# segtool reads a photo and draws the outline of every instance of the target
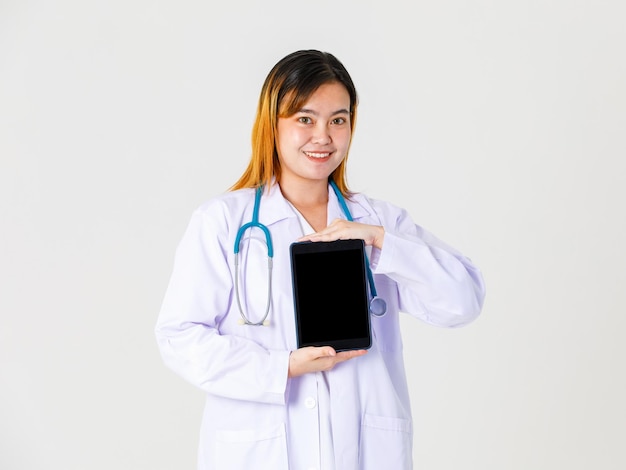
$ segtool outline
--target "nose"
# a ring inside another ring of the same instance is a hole
[[[328,129],[325,125],[320,125],[315,127],[315,130],[312,138],[312,142],[319,145],[326,145],[331,143],[332,139],[330,133]]]

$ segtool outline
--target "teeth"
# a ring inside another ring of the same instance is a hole
[[[306,155],[313,158],[325,158],[329,156],[330,154],[329,152],[323,153],[305,152]]]

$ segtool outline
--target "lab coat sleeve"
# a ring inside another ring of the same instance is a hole
[[[471,260],[430,233],[414,223],[406,211],[385,203],[380,203],[376,209],[386,230],[382,249],[373,253],[372,268],[376,274],[385,274],[397,284],[400,310],[413,315],[433,325],[444,327],[456,327],[465,325],[478,318],[483,305],[485,294],[485,286],[482,274]]]
[[[252,340],[234,335],[222,335],[218,329],[219,320],[227,313],[233,295],[232,276],[228,262],[227,241],[228,226],[225,207],[221,207],[218,202],[195,212],[185,233],[176,251],[173,270],[161,308],[155,330],[158,346],[165,364],[185,379],[208,393],[229,398],[275,404],[284,404],[288,371],[289,351],[267,350]]]

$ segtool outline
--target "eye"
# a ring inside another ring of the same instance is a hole
[[[339,117],[332,120],[331,123],[335,125],[341,125],[346,123],[346,119],[342,117]]]
[[[302,123],[303,124],[308,124],[312,123],[312,121],[310,117],[305,116],[302,116],[298,117],[298,122]]]

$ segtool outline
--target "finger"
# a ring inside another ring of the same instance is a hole
[[[334,348],[333,348],[329,346],[325,346],[316,348],[317,349],[319,353],[319,357],[333,357],[337,355],[337,353]]]
[[[307,235],[298,240],[303,241],[332,241],[340,239],[346,239],[351,238],[348,230],[343,229],[339,229],[335,227],[330,228],[328,227],[321,231],[311,234]]]
[[[314,240],[334,240],[340,238],[342,233],[347,229],[349,229],[350,224],[354,224],[351,222],[349,222],[343,219],[334,219],[328,226],[323,229],[319,231],[314,233],[308,234],[298,239],[299,241]]]
[[[306,360],[311,361],[318,359],[321,359],[336,356],[336,352],[333,347],[327,346],[308,346],[300,349],[306,353]]]
[[[344,351],[337,353],[336,360],[336,362],[341,362],[357,357],[367,354],[367,350],[351,350],[349,351]]]

